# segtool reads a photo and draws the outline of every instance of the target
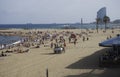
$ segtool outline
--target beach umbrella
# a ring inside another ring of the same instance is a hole
[[[72,38],[76,38],[76,35],[75,34],[71,34],[70,38],[71,37]]]
[[[120,35],[116,35],[118,36],[104,41],[100,43],[99,42],[99,46],[107,47],[111,47],[115,46],[120,47]]]

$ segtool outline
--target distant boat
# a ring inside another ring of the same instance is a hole
[[[70,25],[62,25],[65,27],[70,27]]]
[[[64,29],[76,29],[76,27],[68,25],[65,25],[61,28]]]

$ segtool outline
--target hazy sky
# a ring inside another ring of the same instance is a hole
[[[105,7],[107,8],[107,14],[111,19],[112,20],[116,19],[120,19],[120,0],[0,0],[0,24],[17,24],[34,23],[71,23],[80,22],[81,18],[83,18],[83,20],[85,23],[95,21],[96,15],[96,13],[100,8]]]

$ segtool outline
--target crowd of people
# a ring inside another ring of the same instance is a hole
[[[13,48],[17,48],[15,47],[19,48],[23,48],[22,47],[26,48],[30,48],[34,47],[39,48],[42,46],[47,47],[45,46],[49,47],[48,46],[52,49],[59,46],[59,47],[63,47],[65,49],[67,46],[67,44],[73,43],[75,46],[76,44],[79,39],[83,39],[83,41],[88,40],[89,40],[88,33],[86,32],[79,33],[75,33],[72,31],[63,31],[57,32],[56,30],[54,31],[33,31],[19,32],[15,32],[14,37],[15,35],[15,34],[20,36],[23,37],[23,38],[20,43],[14,44],[15,45],[11,45],[8,47],[4,47],[7,49],[11,49],[11,48],[15,50],[12,51],[14,51],[18,50]],[[12,33],[10,32],[9,32],[10,34]],[[12,35],[14,33],[13,31]],[[20,51],[22,51],[21,49]],[[67,42],[68,41],[70,42]]]

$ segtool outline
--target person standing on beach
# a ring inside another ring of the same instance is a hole
[[[76,45],[77,39],[75,37],[74,44],[75,45]]]
[[[83,43],[85,41],[85,37],[83,35]]]
[[[51,48],[53,48],[53,44],[54,45],[52,41],[51,43]]]
[[[110,37],[111,38],[112,38],[111,34]]]
[[[56,38],[55,40],[57,44],[58,40],[58,39]]]
[[[64,41],[64,47],[66,47],[66,43]]]
[[[87,40],[89,40],[89,37],[87,37]]]
[[[71,38],[69,36],[69,44],[71,42]]]

